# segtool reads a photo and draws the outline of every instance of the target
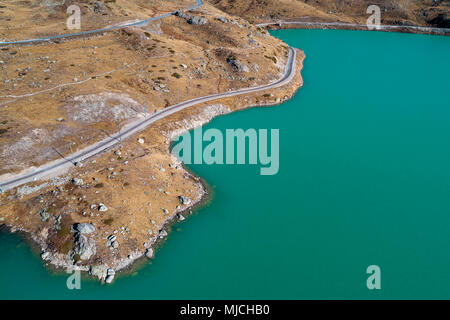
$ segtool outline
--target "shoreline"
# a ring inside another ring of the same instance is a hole
[[[368,29],[367,25],[363,24],[357,24],[334,22],[320,22],[298,21],[293,20],[291,21],[275,21],[264,23],[258,23],[254,26],[271,30],[294,29],[311,29],[334,30],[344,30],[367,31],[392,32],[404,33],[447,36],[450,35],[450,28],[440,28],[405,25],[381,25],[379,30],[375,28],[372,30]]]

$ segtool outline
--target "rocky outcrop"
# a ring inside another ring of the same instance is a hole
[[[232,56],[230,56],[227,58],[227,62],[235,71],[244,72],[248,73],[250,71],[248,67],[244,64],[241,63],[241,61]]]
[[[209,21],[205,18],[200,16],[193,16],[188,19],[188,23],[194,25],[203,25],[207,23]]]
[[[77,232],[74,236],[74,242],[75,244],[73,250],[75,255],[78,255],[81,260],[87,260],[91,258],[96,252],[96,244],[94,239],[86,237],[86,236],[82,234]]]
[[[89,270],[89,274],[101,280],[106,278],[107,274],[107,267],[103,265],[99,265],[93,266],[91,265]]]
[[[71,231],[73,232],[77,232],[83,234],[87,234],[91,233],[95,231],[95,227],[91,224],[87,223],[77,223],[73,225],[72,224]]]
[[[200,16],[191,16],[179,10],[178,9],[175,13],[175,16],[177,16],[186,20],[189,24],[196,25],[203,25],[207,23],[208,21],[209,20],[204,17]]]

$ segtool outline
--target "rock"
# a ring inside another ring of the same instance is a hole
[[[250,71],[248,67],[240,62],[241,61],[232,56],[229,56],[227,59],[227,63],[230,64],[235,71],[248,72]]]
[[[113,153],[116,154],[114,155],[121,156],[121,152],[118,150],[117,150]]]
[[[207,23],[209,21],[205,18],[200,16],[192,16],[187,20],[189,24],[196,25],[203,25]]]
[[[56,230],[59,230],[57,231],[61,230],[61,217],[59,214],[55,220],[55,226]]]
[[[112,241],[111,246],[112,248],[117,249],[119,246],[119,242],[117,241]]]
[[[80,259],[83,260],[87,260],[91,258],[96,252],[96,244],[94,239],[90,238],[89,239],[85,236],[83,234],[76,232],[74,238],[74,242],[75,244],[74,249],[74,253],[78,255],[79,255]]]
[[[145,140],[143,138],[139,138],[137,141],[138,143],[143,144],[144,144]]]
[[[188,66],[184,64],[180,64],[180,66],[184,69],[188,68],[186,67]]]
[[[116,242],[117,239],[115,235],[113,234],[109,236],[108,236],[107,240],[108,239],[106,244],[107,244],[108,247],[112,247],[114,242]]]
[[[147,231],[150,236],[154,233],[153,232],[152,229],[148,229]]]
[[[49,258],[50,254],[49,252],[45,252],[45,251],[41,254],[41,258],[44,260],[47,260]]]
[[[56,121],[58,122],[62,122],[66,120],[63,118],[57,118]]]
[[[91,265],[89,270],[89,274],[98,278],[99,279],[103,279],[105,278],[107,274],[107,270],[106,266],[102,265],[93,266]]]
[[[107,9],[102,2],[98,1],[94,3],[93,8],[94,12],[104,15],[108,14],[107,13]]]
[[[92,224],[86,223],[76,223],[71,226],[71,231],[74,232],[78,232],[82,234],[88,234],[93,232],[94,230],[95,232],[95,228]]]
[[[184,204],[189,205],[191,203],[191,199],[187,197],[183,196],[178,196],[178,199],[181,204]]]
[[[188,15],[184,13],[180,10],[178,10],[175,12],[175,16],[177,16],[184,19],[188,20],[190,18],[189,15]]]
[[[50,216],[48,212],[47,213],[46,209],[44,209],[39,212],[41,221],[43,222],[47,221]]]
[[[183,215],[179,214],[178,213],[178,217],[179,221],[184,221],[185,219],[185,217]]]
[[[224,18],[226,17],[220,16],[215,18],[217,19],[215,20],[217,20],[223,23],[228,23],[228,19]]]
[[[98,211],[103,212],[107,211],[108,209],[103,203],[99,203],[98,207]]]
[[[159,237],[162,238],[166,237],[168,234],[165,230],[161,230],[159,233]]]
[[[107,269],[106,274],[107,274],[105,280],[106,283],[110,284],[113,280],[115,276],[115,272],[114,269]]]
[[[154,252],[152,248],[148,248],[147,250],[146,248],[145,256],[149,259],[153,258],[154,254]]]
[[[84,184],[84,181],[82,179],[78,178],[74,178],[70,181],[75,185],[80,186]]]

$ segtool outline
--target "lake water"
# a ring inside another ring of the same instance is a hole
[[[66,275],[51,274],[25,242],[16,235],[0,233],[0,298],[59,298],[226,299],[231,298],[244,299],[357,298],[361,299],[430,298],[450,298],[450,105],[449,101],[450,37],[353,31],[319,30],[283,30],[272,33],[291,45],[303,49],[307,57],[303,73],[305,85],[292,100],[276,107],[252,109],[217,118],[205,127],[222,129],[280,128],[280,169],[277,176],[260,176],[258,165],[190,165],[191,169],[205,179],[213,189],[213,200],[184,222],[175,226],[166,243],[157,251],[156,258],[133,274],[119,278],[110,286],[83,279],[81,290],[70,291],[65,287]],[[377,264],[381,270],[381,290],[367,290],[366,267]]]

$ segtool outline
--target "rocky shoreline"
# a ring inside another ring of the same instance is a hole
[[[381,25],[379,29],[369,30],[367,26],[362,24],[356,24],[332,22],[319,22],[297,21],[285,21],[281,22],[275,21],[258,24],[256,26],[265,27],[272,30],[287,29],[312,29],[335,30],[347,30],[370,31],[395,32],[419,34],[440,35],[450,35],[450,28],[443,28],[427,27],[407,25]]]

